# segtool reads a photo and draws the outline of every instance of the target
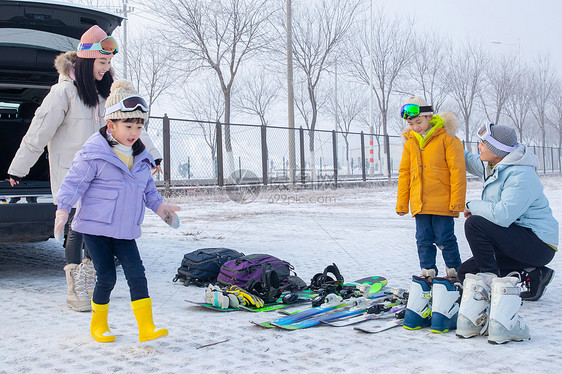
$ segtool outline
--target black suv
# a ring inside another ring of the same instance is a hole
[[[45,1],[18,1],[0,0],[0,242],[29,241],[46,240],[53,235],[54,218],[56,207],[52,201],[49,178],[48,155],[47,149],[21,183],[12,188],[7,180],[7,171],[23,137],[26,133],[36,108],[40,105],[52,85],[58,82],[58,74],[53,65],[55,57],[62,52],[76,49],[82,34],[93,25],[98,25],[110,35],[121,23],[122,17],[106,12],[81,6]],[[13,203],[19,199],[19,203]]]

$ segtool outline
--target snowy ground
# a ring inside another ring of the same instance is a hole
[[[374,335],[361,334],[350,328],[320,327],[297,331],[264,330],[249,324],[250,319],[262,321],[278,316],[275,312],[257,314],[245,312],[221,313],[203,310],[186,303],[185,299],[203,299],[203,289],[171,282],[184,253],[198,248],[218,246],[230,247],[246,253],[268,253],[292,262],[299,276],[307,281],[334,261],[348,281],[372,274],[387,276],[390,287],[408,287],[410,275],[419,273],[414,234],[414,220],[410,217],[399,217],[394,213],[395,187],[282,192],[263,191],[255,202],[243,205],[230,201],[225,195],[213,196],[190,195],[170,200],[182,206],[180,230],[170,229],[153,214],[147,214],[142,237],[138,242],[147,271],[156,324],[169,329],[170,336],[152,342],[138,343],[134,318],[129,306],[129,295],[122,269],[110,305],[109,325],[118,338],[114,344],[99,344],[89,336],[90,314],[73,312],[65,306],[64,250],[55,240],[30,244],[0,244],[0,373],[192,373],[273,372],[340,373],[344,372],[439,373],[473,372],[478,373],[558,373],[562,364],[561,276],[556,276],[541,301],[524,303],[519,313],[531,327],[531,341],[497,346],[491,345],[482,337],[465,340],[457,339],[453,333],[433,334],[427,330],[411,331],[399,328]],[[557,219],[562,222],[562,176],[544,178],[543,182]],[[468,258],[470,253],[463,231],[464,218],[459,218],[456,229],[463,259]],[[474,182],[469,185],[469,198],[479,198],[481,183]],[[559,254],[550,265],[562,275],[561,258]],[[438,265],[441,271],[445,267],[439,257]]]

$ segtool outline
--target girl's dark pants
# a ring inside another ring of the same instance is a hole
[[[97,279],[93,296],[93,302],[100,305],[107,304],[110,300],[110,295],[116,283],[116,268],[114,258],[115,256],[121,262],[128,284],[130,292],[131,301],[133,301],[149,297],[148,293],[147,280],[145,276],[145,270],[135,240],[118,239],[102,236],[83,234],[87,246],[97,274]]]

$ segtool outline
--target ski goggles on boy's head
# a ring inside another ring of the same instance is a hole
[[[138,109],[145,113],[148,112],[149,108],[145,100],[142,97],[134,95],[136,96],[130,96],[111,106],[106,108],[105,112],[105,116],[118,111],[127,112],[134,111]]]
[[[500,150],[507,152],[514,152],[517,148],[517,143],[513,146],[509,146],[502,143],[493,137],[492,134],[491,129],[494,124],[488,123],[480,129],[477,134],[480,139],[487,142],[494,147]]]
[[[432,106],[420,106],[416,104],[405,104],[401,109],[401,117],[404,119],[409,119],[414,118],[418,116],[422,113],[432,114],[433,110]]]
[[[118,48],[116,40],[112,36],[108,36],[100,40],[101,41],[97,43],[80,43],[78,46],[77,51],[86,51],[90,50],[94,51],[98,51],[103,54],[110,54],[118,52]]]

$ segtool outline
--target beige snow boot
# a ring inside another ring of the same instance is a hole
[[[87,292],[85,280],[85,273],[81,269],[80,264],[67,264],[64,268],[66,274],[66,278],[68,290],[67,297],[67,305],[74,310],[81,312],[87,312],[91,311],[91,306],[90,299]]]
[[[85,275],[85,279],[88,296],[90,300],[92,299],[95,285],[96,281],[96,272],[93,263],[91,259],[85,257],[80,265],[81,266],[81,270]]]

